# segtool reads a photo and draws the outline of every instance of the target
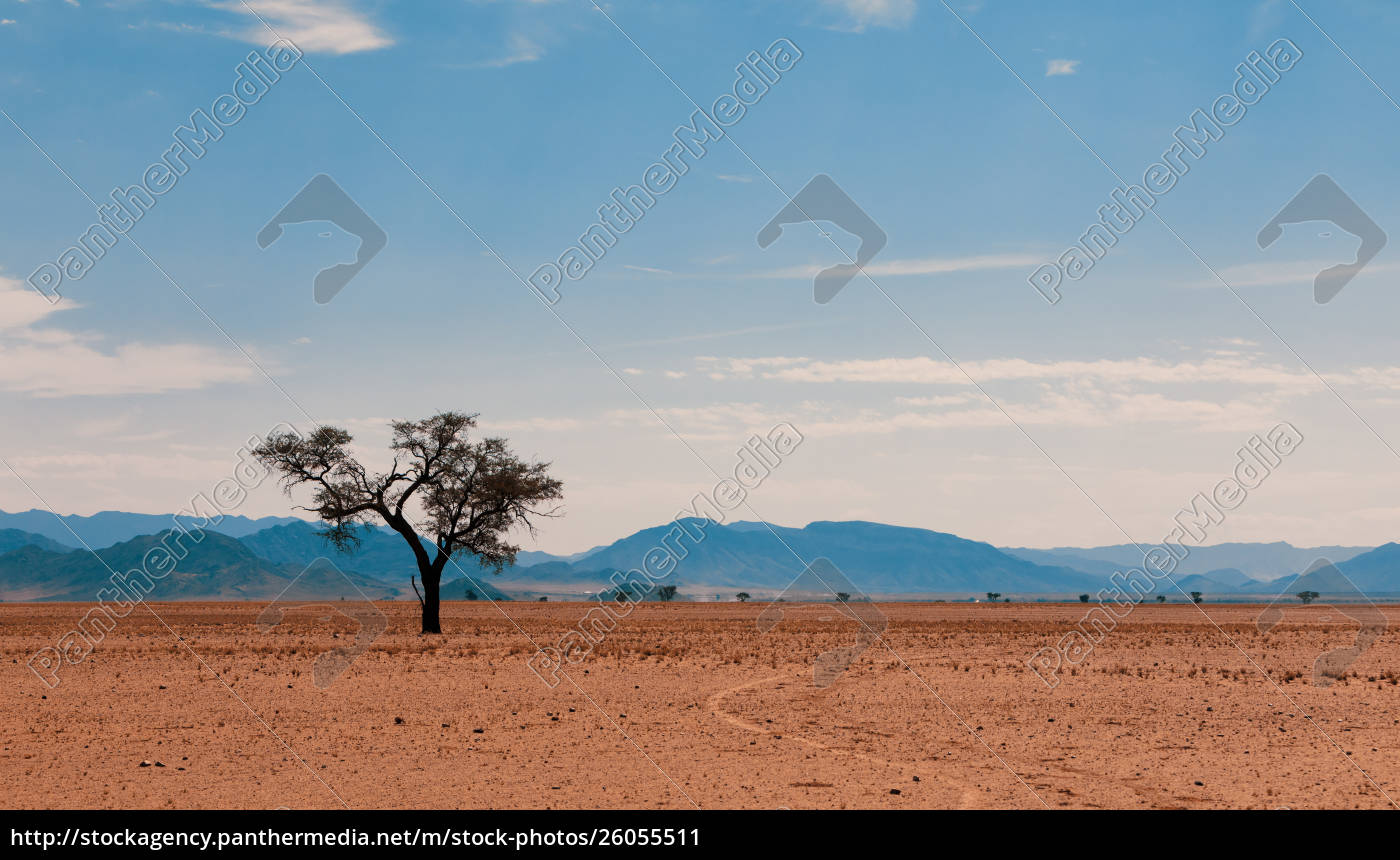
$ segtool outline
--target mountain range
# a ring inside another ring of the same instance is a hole
[[[1334,563],[1344,562],[1372,548],[1366,547],[1329,546],[1301,549],[1284,542],[1266,543],[1228,543],[1188,548],[1188,554],[1178,564],[1175,572],[1181,575],[1199,575],[1230,585],[1243,584],[1229,581],[1229,570],[1255,581],[1268,581],[1304,570],[1320,556]],[[1042,564],[1059,564],[1094,573],[1110,574],[1115,570],[1142,565],[1144,550],[1130,544],[1088,548],[1057,548],[1042,550],[1005,547],[1004,552]]]
[[[266,517],[255,519],[233,515],[225,516],[216,524],[205,524],[203,517],[188,515],[159,515],[106,511],[89,516],[69,515],[57,516],[49,511],[36,509],[17,513],[0,512],[0,529],[21,531],[43,536],[64,547],[100,549],[140,536],[162,533],[179,524],[188,529],[198,527],[234,538],[240,538],[272,526],[303,521],[293,517]]]
[[[92,552],[81,550],[58,552],[29,545],[0,556],[0,593],[8,600],[97,601],[99,592],[112,589],[113,576],[127,577],[132,570],[141,570],[149,553],[163,545],[176,546],[171,533],[139,537]],[[279,565],[259,557],[237,539],[210,531],[196,543],[185,536],[180,543],[185,555],[165,575],[148,577],[153,586],[147,596],[151,600],[272,600],[287,591],[303,568]],[[372,599],[390,599],[400,596],[397,588],[351,571],[340,577],[327,567],[307,572],[316,580],[297,582],[297,592],[325,597],[357,598],[356,588]],[[163,569],[151,564],[144,569],[157,574]]]
[[[677,524],[702,538],[676,541],[672,524],[645,529],[572,562],[554,562],[509,570],[501,578],[517,583],[582,582],[604,585],[613,571],[636,569],[655,547],[680,546],[687,550],[667,579],[684,587],[779,591],[788,585],[803,569],[806,561],[825,556],[862,592],[869,594],[923,594],[996,591],[1062,591],[1100,587],[1100,578],[1067,567],[1041,565],[1008,555],[987,544],[933,531],[864,522],[814,522],[801,529],[748,523],[725,525],[685,519]]]
[[[874,596],[967,599],[993,591],[1020,598],[1038,595],[1064,598],[1105,588],[1112,573],[1141,565],[1142,554],[1134,545],[1039,549],[998,547],[940,532],[868,522],[814,522],[800,529],[747,522],[720,524],[702,519],[678,522],[692,537],[676,540],[676,522],[645,529],[607,545],[567,556],[522,550],[515,565],[496,577],[465,558],[448,570],[441,589],[445,599],[588,595],[608,588],[615,574],[637,568],[659,548],[685,549],[666,581],[679,586],[683,597],[728,599],[738,590],[748,590],[757,598],[777,596],[802,570],[804,561],[826,557],[849,579],[855,592]],[[226,517],[199,542],[183,541],[190,551],[170,576],[158,579],[152,600],[262,600],[274,598],[295,581],[298,592],[331,600],[357,590],[375,599],[412,599],[416,565],[399,535],[381,527],[365,527],[355,551],[340,553],[319,534],[319,527],[300,519]],[[0,514],[0,599],[92,601],[115,571],[131,570],[166,536],[172,516],[110,512],[60,520],[49,513]],[[1224,544],[1194,548],[1159,592],[1180,600],[1177,591],[1264,597],[1310,589],[1324,594],[1351,591],[1348,580],[1368,594],[1400,593],[1400,545],[1301,548],[1277,542]],[[1337,569],[1304,574],[1319,557],[1332,561]],[[69,527],[97,551],[78,549]]]

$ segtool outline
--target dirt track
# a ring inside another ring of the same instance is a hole
[[[1400,799],[1400,607],[1385,607],[1391,627],[1330,686],[1315,685],[1313,662],[1322,652],[1351,645],[1358,625],[1328,606],[1288,607],[1280,626],[1261,634],[1257,606],[1204,606],[1215,626],[1190,605],[1140,606],[1052,691],[1025,668],[1027,658],[1071,629],[1087,607],[1060,604],[881,604],[891,623],[885,638],[824,689],[812,684],[815,654],[858,641],[857,624],[829,608],[794,606],[777,629],[763,635],[754,623],[763,605],[654,604],[639,608],[557,686],[549,689],[526,665],[534,649],[516,624],[541,644],[553,643],[588,610],[584,604],[502,604],[513,622],[487,603],[445,605],[443,637],[420,637],[413,604],[382,604],[390,628],[325,690],[312,681],[316,656],[352,641],[353,621],[327,610],[297,610],[267,633],[255,624],[262,606],[249,604],[158,604],[153,607],[173,632],[141,608],[122,621],[83,663],[62,667],[58,687],[46,688],[25,663],[38,648],[55,643],[89,608],[75,605],[0,605],[5,697],[0,733],[0,777],[8,805],[23,807],[398,807],[945,807],[1385,807]]]

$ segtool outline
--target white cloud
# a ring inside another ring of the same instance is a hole
[[[1218,275],[1229,285],[1236,288],[1266,286],[1289,286],[1305,284],[1311,285],[1319,272],[1347,260],[1339,258],[1328,260],[1323,259],[1251,263],[1218,269]],[[1357,280],[1380,274],[1391,274],[1400,269],[1400,263],[1373,263],[1365,267],[1357,276]],[[1212,276],[1190,284],[1197,287],[1220,287],[1220,281]]]
[[[925,356],[829,361],[799,357],[776,356],[755,358],[698,358],[702,366],[715,378],[762,378],[793,382],[820,383],[889,383],[935,385],[971,385],[962,370],[980,383],[1015,381],[1044,382],[1062,380],[1119,385],[1208,384],[1226,382],[1233,384],[1320,391],[1321,383],[1303,368],[1292,368],[1241,357],[1219,357],[1196,361],[1171,362],[1147,357],[1124,359],[1037,361],[1015,358],[960,362],[961,369],[949,362]],[[1330,382],[1391,386],[1400,384],[1400,367],[1356,368],[1345,372],[1325,374]]]
[[[1075,75],[1081,62],[1080,60],[1066,59],[1052,59],[1047,62],[1045,77]]]
[[[200,458],[183,453],[167,451],[151,454],[78,451],[67,450],[60,453],[46,454],[21,454],[7,458],[22,475],[43,475],[46,487],[50,482],[75,477],[87,482],[130,481],[137,475],[143,481],[162,479],[189,483],[193,476],[209,476],[205,481],[217,481],[228,469],[228,457]]]
[[[1035,254],[995,254],[948,258],[920,258],[873,261],[863,269],[872,277],[940,274],[1032,266],[1044,261]],[[842,260],[835,258],[832,262],[789,267],[748,274],[744,277],[810,279],[823,269]]]
[[[625,269],[647,273],[656,274],[671,275],[675,273],[669,270],[660,268],[634,265],[627,264],[622,267]]]
[[[0,276],[0,333],[4,333],[7,337],[15,330],[24,330],[54,313],[72,306],[66,303],[62,305],[51,303],[36,291],[17,279]]]
[[[130,342],[105,351],[96,344],[100,337],[49,327],[33,327],[53,314],[78,308],[72,300],[54,306],[18,279],[0,277],[0,389],[49,398],[89,395],[146,394],[198,389],[215,384],[246,381],[254,376],[254,370],[247,362],[224,351],[197,344],[154,345]]]
[[[1215,401],[1153,393],[1109,391],[1042,390],[1023,397],[999,397],[996,405],[980,394],[940,404],[901,404],[902,409],[854,408],[847,402],[808,401],[785,406],[740,402],[720,402],[701,407],[659,408],[660,416],[686,439],[718,441],[743,437],[747,433],[762,431],[782,421],[793,423],[805,435],[815,438],[887,434],[912,430],[972,430],[1015,427],[1009,417],[1024,426],[1072,428],[1114,428],[1129,425],[1178,425],[1193,432],[1257,431],[1287,418],[1282,413],[1283,397],[1276,392],[1246,392],[1237,397]],[[656,420],[647,409],[613,410],[588,421],[595,426],[616,427],[648,426]]]
[[[247,4],[238,0],[221,0],[208,4],[215,8],[254,18],[248,28],[228,34],[232,37],[264,46],[279,37],[288,39],[304,52],[342,54],[375,50],[394,45],[394,40],[367,17],[344,0],[252,0]],[[269,31],[263,20],[276,31],[277,37]]]
[[[189,344],[151,345],[137,343],[125,344],[107,353],[74,337],[65,343],[25,343],[0,345],[0,388],[41,397],[99,396],[161,393],[178,390],[194,390],[221,383],[248,381],[253,375],[253,369],[246,363],[204,346]]]
[[[745,184],[753,182],[753,177],[745,175],[725,174],[716,174],[716,178],[722,181],[734,183],[741,183]]]
[[[870,26],[894,28],[906,26],[913,18],[917,9],[916,0],[823,0],[824,5],[840,13],[844,20],[842,28],[854,32],[862,32]]]
[[[516,34],[511,37],[507,53],[499,58],[483,61],[473,65],[479,68],[503,68],[521,63],[534,62],[544,57],[544,49],[537,43],[531,39],[521,34]]]
[[[966,403],[974,399],[973,394],[959,394],[957,395],[945,395],[926,397],[896,397],[894,402],[903,406],[926,407],[941,407]]]

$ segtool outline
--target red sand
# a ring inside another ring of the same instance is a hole
[[[550,690],[526,665],[533,648],[516,624],[542,644],[553,643],[588,610],[582,603],[501,604],[514,623],[488,603],[445,605],[444,636],[420,637],[412,603],[382,604],[391,626],[326,690],[312,684],[314,657],[349,640],[350,620],[323,612],[297,611],[270,633],[257,630],[258,604],[155,604],[174,634],[142,608],[130,614],[81,665],[62,667],[59,686],[49,690],[25,664],[35,650],[58,640],[89,607],[74,605],[0,605],[4,709],[0,732],[0,776],[9,805],[19,807],[567,807],[896,808],[959,807],[1387,807],[1400,798],[1400,697],[1396,637],[1388,631],[1331,686],[1313,685],[1313,661],[1323,651],[1352,644],[1356,625],[1327,606],[1288,607],[1283,623],[1265,635],[1255,627],[1259,606],[1203,606],[1224,634],[1190,605],[1141,606],[1053,691],[1026,669],[1027,657],[1071,629],[1087,607],[1059,604],[888,604],[888,648],[876,644],[824,690],[811,683],[814,654],[857,641],[855,623],[827,608],[799,609],[768,635],[754,625],[763,605],[651,604],[637,610],[560,685]],[[1400,621],[1400,607],[1385,608],[1392,625]]]

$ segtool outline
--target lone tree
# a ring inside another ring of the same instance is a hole
[[[1079,602],[1086,604],[1090,601],[1090,594],[1079,594]]]
[[[840,603],[848,603],[851,597],[850,593],[844,592],[836,592],[835,594],[836,600]]]
[[[471,442],[469,432],[476,427],[476,414],[444,412],[422,420],[391,422],[393,462],[387,472],[371,473],[350,453],[351,433],[336,427],[320,426],[304,437],[292,432],[273,434],[252,452],[268,469],[279,474],[286,493],[303,484],[314,488],[312,504],[303,508],[330,525],[321,534],[342,551],[352,550],[360,544],[359,528],[378,519],[404,538],[414,555],[422,582],[422,633],[441,633],[439,588],[443,572],[454,557],[475,556],[481,567],[499,571],[514,563],[519,547],[507,541],[509,531],[522,526],[534,535],[536,518],[558,516],[558,506],[545,506],[562,498],[562,483],[548,474],[549,463],[521,461],[510,451],[504,438],[487,437]]]
[[[991,602],[996,602],[1002,595],[998,592],[987,592],[986,595],[987,599]]]
[[[676,597],[678,589],[676,585],[665,585],[657,588],[656,593],[658,599],[664,602],[668,602],[672,600]]]
[[[1160,594],[1156,596],[1156,600],[1159,604],[1163,604],[1167,602],[1167,597]]]
[[[1319,592],[1309,590],[1305,590],[1300,592],[1296,595],[1303,604],[1309,604],[1320,596]]]
[[[746,592],[738,592],[735,596],[738,601],[742,603],[746,602],[750,599],[751,595]]]
[[[1202,592],[1196,591],[1190,592],[1190,596],[1194,604],[1199,604],[1203,601],[1203,596]]]

